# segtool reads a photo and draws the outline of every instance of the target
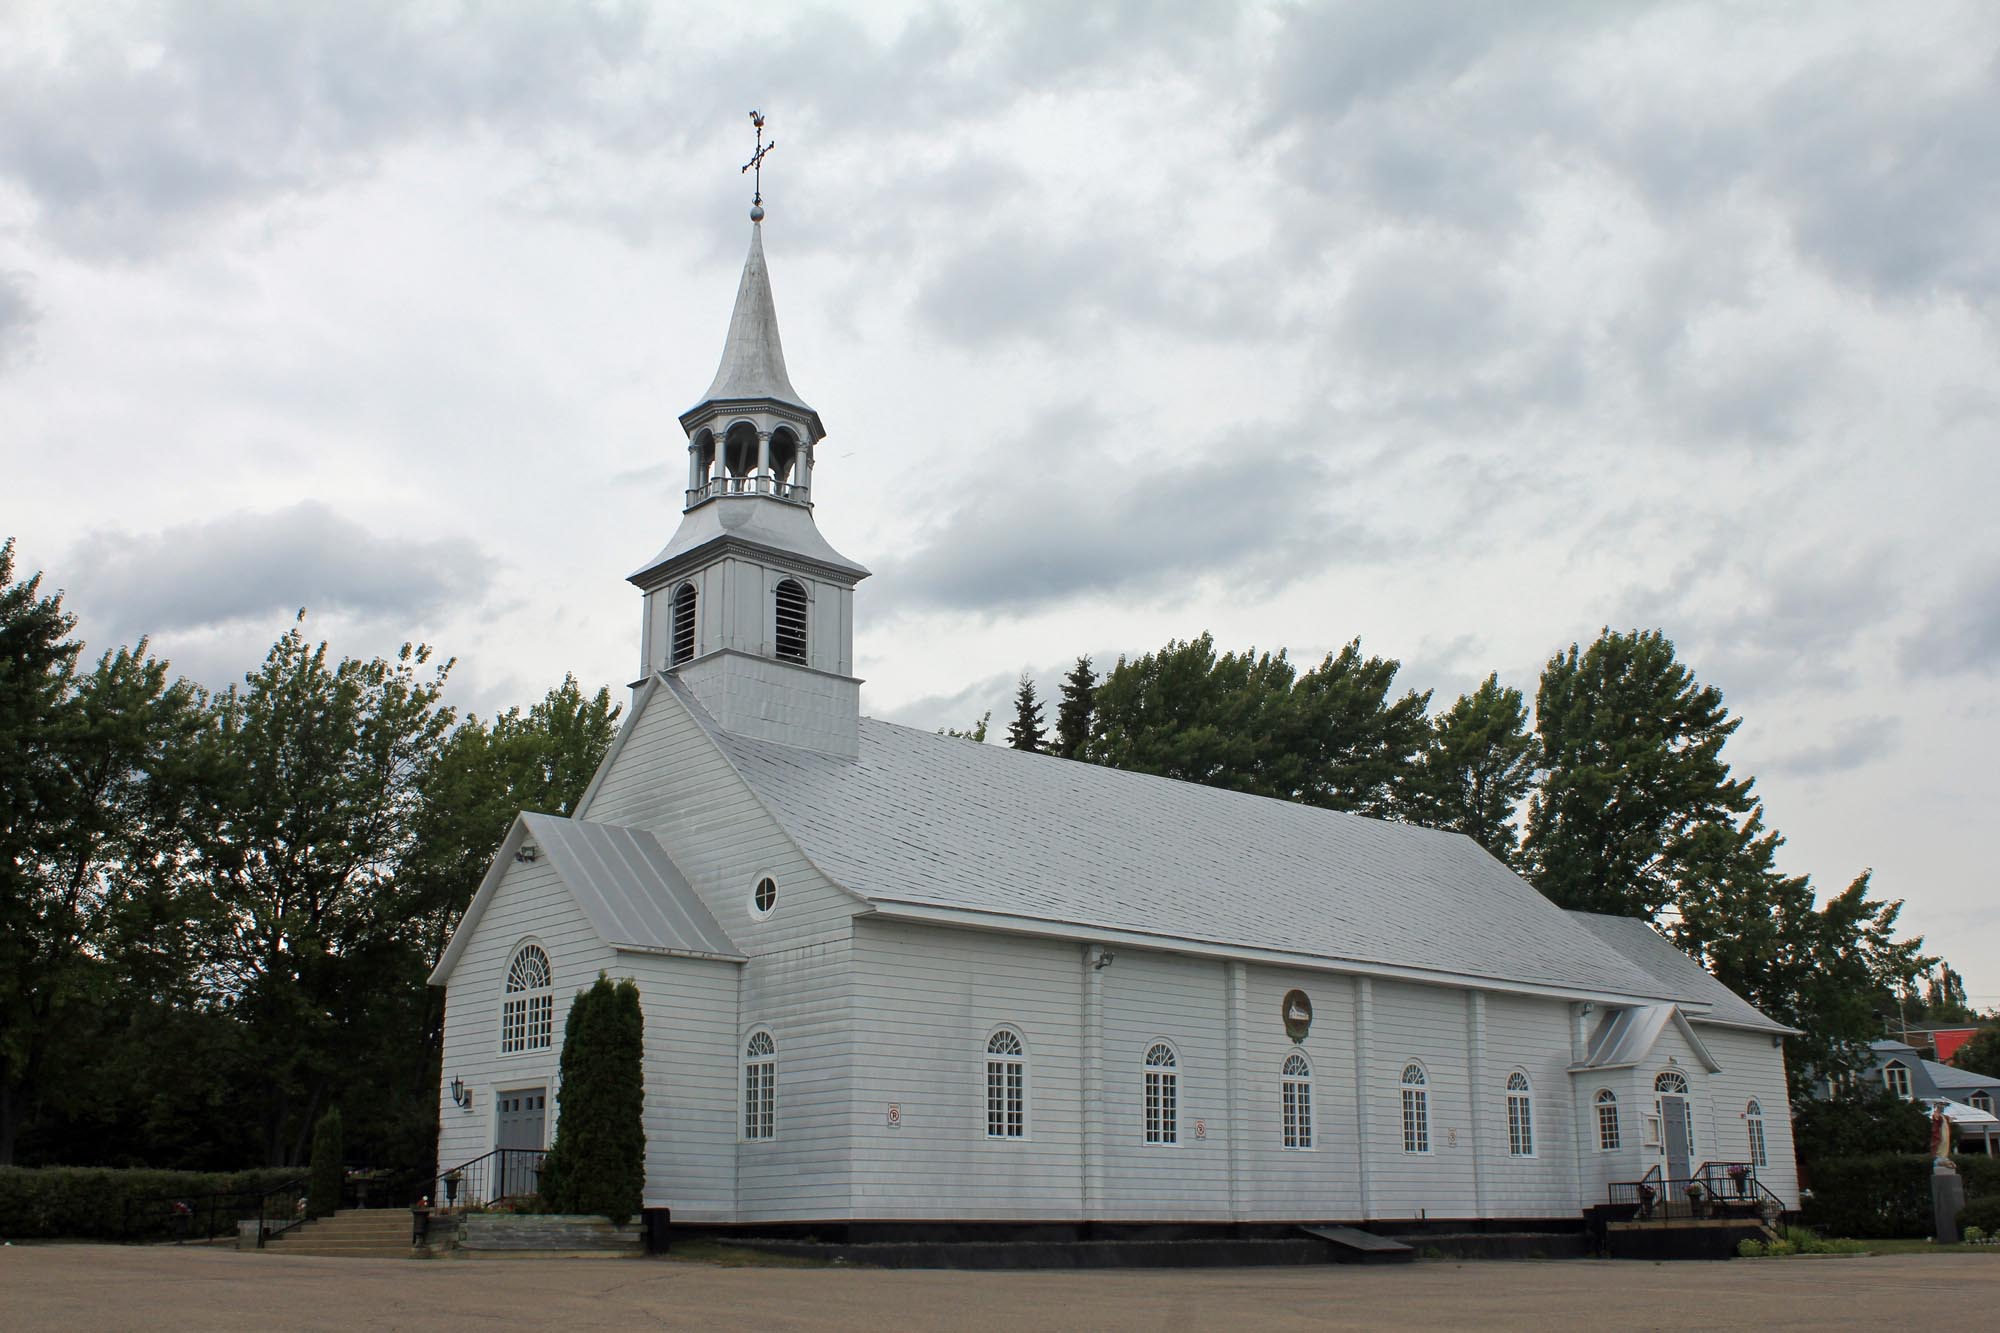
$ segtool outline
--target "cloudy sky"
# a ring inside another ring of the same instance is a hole
[[[931,726],[1004,711],[1012,680],[1202,632],[1311,661],[1356,635],[1444,702],[1492,670],[1529,691],[1549,654],[1606,626],[1662,628],[1745,720],[1728,753],[1758,783],[1793,868],[1836,890],[1866,867],[1990,1004],[2000,1004],[2000,903],[1988,844],[2000,795],[2000,526],[2000,10],[1988,4],[1187,4],[832,5],[0,2],[0,532],[62,589],[95,648],[143,635],[194,678],[222,684],[256,663],[299,605],[339,651],[371,655],[416,637],[457,658],[456,699],[481,713],[537,697],[565,673],[621,687],[637,672],[638,596],[623,580],[675,527],[686,456],[676,420],[712,375],[745,246],[750,106],[770,116],[766,241],[793,380],[829,425],[815,481],[821,529],[875,572],[858,599],[858,659],[869,713]]]

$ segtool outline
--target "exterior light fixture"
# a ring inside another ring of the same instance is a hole
[[[450,1093],[454,1104],[465,1110],[470,1110],[472,1105],[472,1091],[465,1087],[462,1078],[455,1076],[450,1085]]]

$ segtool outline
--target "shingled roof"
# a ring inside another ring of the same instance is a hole
[[[1634,976],[1637,985],[1649,981],[1672,998],[1691,1019],[1779,1033],[1795,1031],[1774,1021],[1722,984],[1715,976],[1657,932],[1648,922],[1634,918],[1579,912],[1566,913],[1633,964],[1642,977]]]
[[[723,732],[677,680],[661,680],[704,726],[807,856],[834,882],[878,906],[939,909],[1091,931],[1157,937],[1166,948],[1180,941],[1599,995],[1673,1000],[1676,996],[1464,836],[947,737],[870,719],[860,721],[860,757],[845,759]]]

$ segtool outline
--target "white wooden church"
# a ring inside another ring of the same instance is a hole
[[[640,677],[626,723],[572,819],[524,812],[514,824],[431,980],[447,990],[439,1169],[506,1147],[544,1147],[553,1135],[561,1025],[572,995],[604,972],[633,979],[644,1001],[647,1205],[671,1207],[675,1223],[1361,1222],[1406,1219],[1571,1219],[1653,1165],[1678,1181],[1705,1162],[1748,1162],[1789,1208],[1798,1202],[1779,1026],[1639,922],[1563,912],[1466,837],[935,735],[862,717],[853,663],[855,588],[869,571],[830,548],[813,521],[814,454],[824,426],[788,380],[764,256],[759,209],[715,381],[681,420],[690,441],[686,505],[675,535],[629,579],[641,591]]]

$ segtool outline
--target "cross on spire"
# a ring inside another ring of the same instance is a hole
[[[756,129],[757,137],[757,150],[751,159],[743,165],[739,174],[755,171],[754,180],[753,206],[751,216],[753,221],[761,221],[764,215],[761,199],[761,164],[766,154],[777,146],[774,138],[768,145],[762,140],[766,120],[760,111],[753,109],[748,113]]]

